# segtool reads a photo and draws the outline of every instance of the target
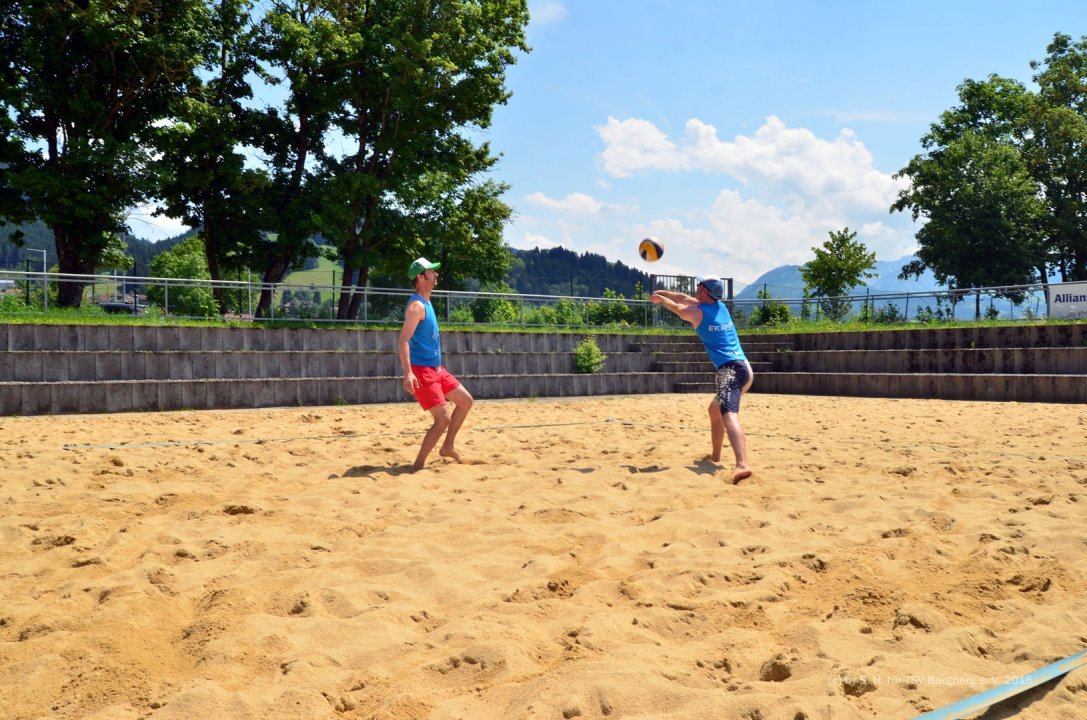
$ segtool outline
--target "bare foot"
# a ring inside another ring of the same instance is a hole
[[[733,484],[737,484],[741,481],[749,477],[753,474],[752,468],[746,467],[737,467],[732,477]]]
[[[415,473],[421,470],[425,467],[425,463],[423,463],[416,461],[418,462],[413,463],[412,467],[411,472]]]
[[[454,449],[447,449],[443,448],[438,451],[440,456],[449,458],[457,462],[461,462],[461,457],[458,451]]]

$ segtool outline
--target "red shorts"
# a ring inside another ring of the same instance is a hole
[[[416,366],[412,364],[411,369],[420,384],[416,391],[414,396],[424,410],[428,411],[433,408],[444,404],[446,395],[453,390],[460,387],[460,382],[443,367]]]

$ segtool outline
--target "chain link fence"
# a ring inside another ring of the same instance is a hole
[[[292,276],[292,282],[269,285],[244,279],[219,281],[126,276],[122,274],[70,275],[32,270],[0,270],[0,315],[46,313],[57,308],[57,290],[63,282],[81,286],[84,312],[120,313],[178,319],[215,318],[260,322],[272,320],[364,324],[397,324],[402,321],[404,305],[412,293],[410,288],[353,287],[361,296],[356,316],[346,320],[336,318],[341,289],[336,272],[314,270]],[[915,292],[854,295],[838,298],[726,299],[738,327],[747,328],[774,325],[802,325],[806,323],[858,321],[876,324],[934,323],[956,320],[1035,320],[1052,316],[1073,319],[1087,318],[1087,284],[1031,285],[952,292]],[[448,325],[496,325],[540,327],[686,327],[686,323],[644,297],[627,298],[617,293],[591,297],[435,290],[431,299],[440,318]],[[695,280],[685,276],[654,276],[653,287],[693,293]],[[271,299],[266,313],[256,318],[262,292]],[[1053,314],[1047,291],[1059,300],[1059,313]],[[827,308],[834,308],[835,317],[827,316]]]

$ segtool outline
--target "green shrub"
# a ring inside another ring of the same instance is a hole
[[[857,319],[861,323],[885,324],[896,324],[903,323],[907,320],[895,303],[889,303],[883,307],[876,309],[873,304],[866,302],[862,307]]]
[[[788,306],[782,303],[773,300],[768,290],[764,288],[758,292],[758,297],[765,302],[751,310],[750,322],[751,326],[775,326],[788,324],[791,318],[791,314]]]
[[[471,306],[467,304],[460,304],[451,309],[449,317],[449,322],[454,323],[463,323],[470,324],[475,322],[475,318]]]
[[[607,358],[592,337],[587,337],[575,346],[573,353],[573,363],[575,372],[581,374],[594,374],[603,369]]]
[[[585,306],[579,305],[572,301],[561,300],[551,306],[543,305],[525,310],[524,322],[528,325],[563,326],[577,326],[585,324]]]
[[[606,287],[604,293],[605,303],[590,303],[588,310],[588,324],[596,326],[627,326],[635,324],[637,320],[637,315],[634,309],[624,301],[624,296]]]
[[[26,312],[28,308],[22,292],[13,292],[9,293],[0,294],[0,313],[17,313]]]
[[[206,260],[204,256],[201,236],[194,235],[173,248],[158,255],[150,262],[151,277],[184,279],[181,284],[172,286],[168,290],[162,285],[157,284],[147,287],[148,302],[166,309],[172,314],[195,317],[218,317],[218,306],[210,287],[187,284],[187,279],[209,279]]]

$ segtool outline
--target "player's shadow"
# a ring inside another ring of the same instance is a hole
[[[722,466],[706,458],[703,458],[696,461],[686,469],[697,475],[714,475],[722,471]]]
[[[351,467],[344,471],[342,477],[348,478],[367,477],[373,477],[380,474],[391,476],[397,476],[412,473],[412,466],[409,464],[403,464],[394,466],[382,465],[363,465]]]

